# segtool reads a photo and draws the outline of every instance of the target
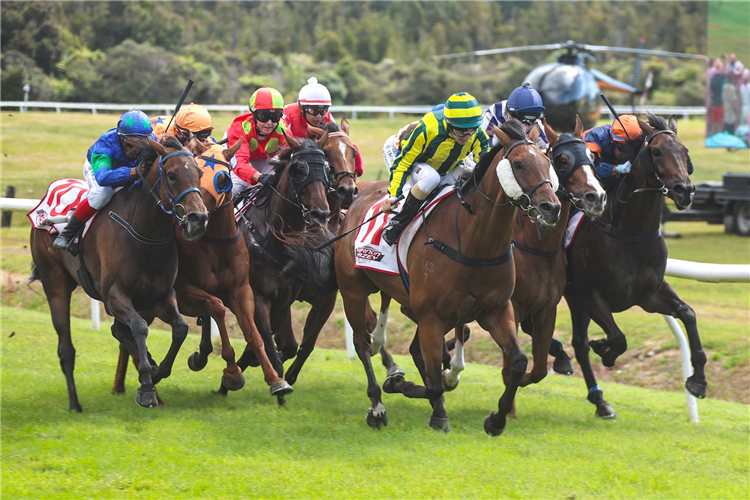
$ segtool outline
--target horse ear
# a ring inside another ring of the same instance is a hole
[[[315,127],[311,125],[307,124],[307,128],[309,133],[317,138],[319,138],[323,135],[324,131],[323,129]]]
[[[493,125],[493,130],[492,128],[493,133],[498,140],[502,143],[504,147],[508,147],[511,143],[511,141],[509,137],[499,128],[498,127]]]
[[[200,155],[204,153],[208,148],[208,146],[202,143],[197,137],[193,135],[190,140],[186,145],[186,149],[196,155]]]
[[[647,138],[653,134],[653,129],[645,122],[639,117],[637,117],[641,130],[646,134]]]
[[[240,137],[235,143],[232,147],[223,150],[222,153],[226,161],[230,161],[234,156],[239,149],[242,143],[242,138]]]
[[[349,129],[350,125],[346,117],[342,117],[340,128],[348,137],[349,135]]]
[[[535,143],[536,143],[541,133],[541,129],[537,126],[533,126],[528,135],[528,139]]]
[[[674,114],[670,116],[668,123],[668,128],[677,135],[677,120],[675,115]]]
[[[583,125],[577,113],[576,116],[576,123],[574,133],[575,136],[580,139],[583,139]]]
[[[329,137],[328,131],[326,129],[324,132],[323,130],[323,134],[318,140],[318,145],[322,150],[325,146]]]
[[[549,126],[545,118],[543,122],[544,126],[545,133],[549,141],[550,146],[555,146],[559,141],[559,137],[557,133]]]
[[[161,144],[149,138],[148,140],[149,144],[153,150],[155,150],[158,154],[158,155],[163,157],[167,155],[168,153],[165,147],[161,145]]]
[[[291,148],[295,150],[300,148],[301,146],[301,142],[292,136],[288,135],[286,131],[284,131],[283,134],[287,142]]]

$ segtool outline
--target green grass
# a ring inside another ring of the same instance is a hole
[[[349,362],[342,351],[315,350],[285,409],[277,408],[257,370],[248,372],[246,388],[223,398],[211,393],[217,386],[223,362],[213,355],[204,371],[193,374],[186,366],[186,356],[197,347],[198,337],[190,335],[170,377],[158,385],[164,408],[144,409],[135,405],[136,373],[131,367],[126,398],[109,394],[115,366],[116,344],[107,331],[91,332],[88,320],[73,319],[73,337],[77,351],[77,383],[84,414],[69,413],[65,385],[56,354],[56,338],[47,313],[3,306],[0,332],[2,355],[2,498],[389,498],[680,498],[746,498],[750,483],[748,465],[750,423],[747,406],[716,400],[699,401],[701,425],[687,423],[684,395],[603,383],[603,388],[620,415],[616,421],[595,420],[593,407],[582,397],[578,381],[554,375],[539,386],[518,391],[518,420],[510,421],[504,434],[494,439],[485,435],[482,425],[503,389],[499,369],[469,363],[458,389],[445,397],[453,431],[446,435],[428,430],[429,405],[424,401],[384,394],[391,424],[380,432],[369,429],[363,420],[369,402],[360,362]],[[157,357],[167,351],[169,333],[152,329],[148,344]],[[416,374],[408,361],[398,358],[412,380]]]

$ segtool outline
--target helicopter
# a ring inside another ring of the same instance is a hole
[[[575,118],[577,114],[586,129],[593,127],[600,114],[601,106],[598,95],[604,90],[614,90],[632,95],[631,103],[635,112],[635,97],[644,93],[636,88],[638,82],[642,55],[657,55],[706,59],[704,55],[687,54],[683,53],[643,49],[646,40],[641,37],[639,49],[582,44],[569,41],[562,43],[501,48],[435,56],[432,59],[444,59],[519,52],[533,50],[564,50],[558,56],[557,62],[545,64],[532,70],[526,78],[541,96],[546,110],[544,115],[547,121],[555,130],[570,131],[575,123]],[[637,60],[631,84],[621,82],[592,67],[595,53],[604,51],[637,54]],[[646,84],[646,91],[650,85],[650,77]]]

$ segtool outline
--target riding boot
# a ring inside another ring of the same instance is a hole
[[[417,213],[423,201],[415,197],[413,194],[409,193],[400,212],[394,216],[388,225],[382,230],[382,238],[388,245],[392,246],[397,240],[401,232]]]
[[[53,242],[54,247],[61,250],[67,250],[69,246],[85,225],[86,221],[82,221],[77,218],[75,213],[73,213],[64,229]]]

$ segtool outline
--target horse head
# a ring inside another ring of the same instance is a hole
[[[206,144],[194,137],[186,144],[186,149],[194,154],[199,167],[203,173],[201,180],[201,196],[206,207],[211,213],[229,204],[232,199],[232,194],[231,166],[230,162],[241,145],[241,137],[231,148],[225,148],[218,144]]]
[[[662,192],[674,201],[677,208],[681,211],[690,205],[695,188],[688,176],[693,173],[693,167],[687,149],[677,136],[677,121],[674,115],[670,116],[668,125],[664,118],[655,116],[649,113],[647,116],[648,124],[639,119],[641,130],[645,133],[646,138],[634,162],[637,167],[636,174],[644,176],[647,180],[656,179],[661,185]]]
[[[328,141],[328,132],[324,131],[321,137],[316,141],[308,139],[297,139],[285,134],[289,148],[279,154],[276,169],[275,184],[281,197],[299,209],[305,226],[322,226],[327,224],[331,214],[326,195],[330,186],[329,176],[330,168],[323,149]]]
[[[192,240],[202,235],[206,231],[209,214],[200,195],[200,190],[202,171],[198,166],[192,153],[184,149],[177,139],[168,136],[162,144],[150,139],[140,145],[145,160],[143,165],[149,165],[149,160],[154,160],[144,174],[145,167],[140,171],[141,179],[164,212],[172,216],[181,228],[183,236],[186,240]]]
[[[493,127],[493,131],[503,148],[503,155],[500,160],[497,154],[493,160],[493,166],[496,162],[496,172],[503,191],[519,209],[526,211],[532,219],[541,224],[541,228],[551,228],[559,221],[561,205],[555,194],[558,188],[558,178],[549,160],[534,142],[528,140],[523,126],[519,120],[511,119],[499,127]]]
[[[332,172],[331,189],[337,197],[342,207],[347,210],[356,197],[359,191],[356,185],[356,161],[357,151],[349,138],[349,123],[344,116],[340,127],[334,122],[325,124],[323,128],[318,128],[308,125],[308,130],[314,137],[321,138],[324,132],[328,131],[328,140],[324,147],[322,148],[331,166]]]
[[[559,179],[559,186],[558,194],[564,196],[587,215],[593,217],[599,217],[603,212],[607,198],[606,192],[601,186],[594,173],[593,154],[583,141],[583,126],[577,115],[574,134],[564,133],[560,136],[544,121],[545,132],[549,140],[551,161]]]

